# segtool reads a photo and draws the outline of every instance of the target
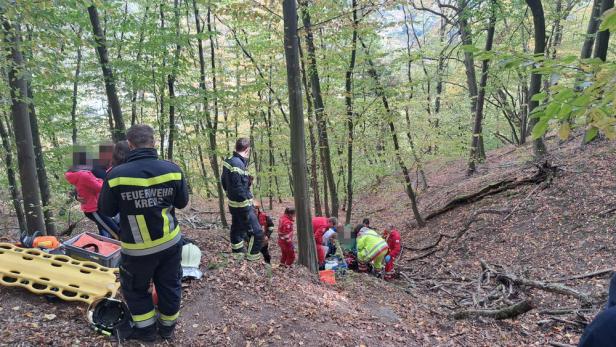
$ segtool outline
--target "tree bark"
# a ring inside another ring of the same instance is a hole
[[[180,40],[180,23],[179,0],[174,0],[174,13],[175,35],[176,46],[172,68],[172,72],[168,75],[167,80],[169,95],[169,130],[167,152],[167,160],[173,160],[174,150],[174,143],[176,135],[175,112],[176,95],[175,94],[175,83],[177,75],[180,56],[181,49]]]
[[[311,21],[306,2],[306,0],[300,1],[302,18],[306,39],[308,67],[308,71],[311,82],[312,94],[314,101],[315,114],[317,123],[317,127],[319,135],[319,144],[323,157],[324,168],[327,179],[327,184],[331,199],[331,213],[333,217],[338,217],[339,203],[338,196],[335,184],[331,161],[330,150],[327,131],[327,125],[325,119],[325,108],[322,96],[316,58],[316,51],[313,37]]]
[[[6,18],[1,18],[4,31],[4,38],[7,45],[7,59],[12,62],[8,74],[11,98],[12,123],[15,134],[15,142],[17,151],[20,180],[24,183],[21,187],[26,215],[27,232],[31,234],[37,231],[45,231],[45,225],[44,221],[37,175],[36,165],[28,105],[26,100],[28,95],[26,78],[24,78],[25,64],[20,48],[20,33],[19,26],[12,27]]]
[[[474,122],[468,168],[467,174],[472,175],[476,170],[476,163],[485,159],[485,151],[482,151],[480,147],[483,142],[482,131],[483,113],[485,97],[485,89],[487,85],[489,66],[489,59],[484,59],[482,62],[481,76],[477,98],[475,118]],[[492,48],[495,30],[496,18],[496,0],[492,0],[490,4],[490,16],[485,46],[485,52],[491,52]]]
[[[87,8],[94,35],[96,45],[96,49],[103,75],[106,93],[109,106],[113,115],[114,125],[112,136],[115,142],[127,139],[126,138],[125,130],[126,131],[121,109],[121,105],[117,93],[115,79],[109,62],[106,41],[99,20],[97,8],[93,5]]]
[[[610,34],[610,30],[604,30],[597,33],[593,56],[594,58],[598,58],[605,62],[607,57]],[[614,0],[602,0],[600,8],[600,17],[606,13],[609,10],[614,7]]]
[[[72,95],[71,116],[72,138],[72,144],[76,146],[77,140],[77,136],[78,132],[77,125],[77,117],[78,91],[79,79],[81,68],[82,55],[81,36],[81,28],[77,34],[80,41],[77,47],[77,54],[76,65],[73,83]]]
[[[286,60],[291,134],[292,170],[294,178],[294,197],[296,212],[299,249],[299,264],[306,266],[311,272],[316,273],[318,269],[315,242],[312,233],[312,226],[309,199],[306,176],[306,161],[303,112],[300,70],[298,52],[297,23],[297,14],[295,0],[283,0],[284,29],[284,48]]]
[[[310,96],[310,90],[307,79],[301,43],[298,36],[298,47],[300,58],[300,65],[302,77],[302,82],[306,95],[306,100],[308,117],[309,137],[311,152],[311,182],[314,198],[314,208],[316,216],[322,216],[323,214],[321,203],[320,193],[318,179],[317,149],[316,140],[314,133],[313,118],[313,109],[312,100]]]
[[[206,127],[200,126],[206,129],[208,136],[210,148],[210,164],[212,168],[213,175],[217,183],[217,190],[219,210],[222,224],[225,227],[229,227],[226,218],[224,202],[224,194],[220,179],[220,171],[218,165],[218,157],[216,153],[217,149],[216,136],[218,118],[216,118],[213,123],[209,110],[209,105],[207,95],[207,89],[205,79],[205,61],[203,49],[203,42],[200,35],[204,31],[202,31],[198,8],[195,0],[192,1],[195,20],[196,24],[200,72],[200,81],[199,85],[203,92],[203,103],[204,113],[206,120]]]
[[[13,205],[15,210],[19,228],[21,232],[27,230],[27,226],[20,194],[18,189],[15,171],[13,165],[13,157],[12,148],[10,142],[10,136],[1,118],[0,121],[0,136],[5,153],[4,156],[4,162],[6,166],[8,183],[9,184],[8,188],[10,192]]]
[[[531,11],[533,16],[534,32],[534,57],[543,57],[545,50],[546,37],[545,24],[545,18],[542,5],[541,0],[526,0],[526,2]],[[531,114],[534,109],[538,106],[538,101],[531,99],[534,95],[540,93],[542,75],[534,71],[531,76],[531,79],[528,98],[528,113]],[[547,150],[542,137],[541,137],[533,141],[533,146],[534,156],[537,158],[541,158],[547,154]],[[532,117],[529,123],[530,130],[537,124],[537,118]]]
[[[145,37],[145,29],[147,22],[149,6],[146,4],[144,11],[141,28],[139,34],[139,39],[138,48],[135,60],[135,64],[140,62],[143,49],[143,44]],[[137,91],[135,77],[131,78],[131,126],[136,124],[137,120]]]
[[[351,44],[351,52],[350,61],[345,76],[345,100],[347,111],[347,128],[348,132],[347,147],[347,202],[345,220],[345,224],[350,224],[351,220],[353,199],[353,153],[354,131],[354,120],[353,97],[353,76],[356,60],[357,27],[358,23],[357,10],[357,0],[352,0],[353,30]]]
[[[478,94],[477,83],[474,61],[474,54],[466,49],[464,52],[464,63],[467,80],[467,84],[470,100],[471,114],[476,115],[477,111],[477,98]],[[471,29],[467,18],[470,17],[470,12],[467,10],[468,0],[462,0],[460,3],[460,7],[461,11],[459,15],[460,17],[458,22],[461,40],[463,45],[467,46],[471,46],[473,45]],[[484,147],[482,138],[478,138],[477,149],[477,153],[484,153]]]
[[[38,181],[41,197],[45,222],[46,234],[49,235],[55,235],[56,231],[53,214],[50,204],[51,195],[41,143],[37,117],[34,104],[33,92],[30,83],[27,83],[27,88],[29,103],[29,118],[32,135]]]
[[[417,222],[418,226],[422,227],[426,224],[423,218],[422,218],[418,208],[415,191],[412,186],[412,180],[408,169],[402,157],[398,139],[395,127],[393,120],[395,116],[390,108],[388,100],[381,83],[373,61],[369,57],[368,50],[365,44],[360,37],[359,40],[368,57],[367,60],[369,65],[368,69],[368,73],[373,79],[375,83],[375,92],[381,99],[383,106],[387,113],[388,119],[387,121],[392,139],[394,147],[396,159],[402,171],[406,186],[406,192],[411,202],[413,214]]]
[[[587,59],[591,57],[594,44],[595,40],[596,33],[599,27],[599,20],[602,0],[593,0],[591,12],[587,28],[585,39],[583,44],[580,55],[581,59]]]

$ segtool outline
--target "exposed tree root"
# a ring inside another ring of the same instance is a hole
[[[608,269],[604,269],[596,271],[583,274],[566,277],[555,280],[557,282],[561,282],[578,279],[582,279],[586,278],[602,276],[608,274],[612,274],[616,269],[612,268],[606,268]]]
[[[533,184],[537,184],[546,181],[550,181],[554,176],[559,167],[553,166],[547,162],[540,165],[535,165],[536,170],[533,175],[522,178],[509,178],[487,185],[476,192],[465,195],[458,196],[449,201],[447,204],[439,209],[428,214],[425,218],[425,220],[430,220],[460,206],[479,201],[486,197],[511,189],[524,185]]]
[[[525,300],[518,303],[503,308],[497,309],[475,310],[475,309],[459,311],[453,314],[453,319],[462,319],[480,317],[487,317],[497,319],[506,319],[513,318],[519,315],[530,311],[533,307],[529,300]]]

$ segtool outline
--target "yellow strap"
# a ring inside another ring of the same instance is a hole
[[[144,314],[137,315],[133,315],[133,321],[138,322],[147,320],[155,317],[156,313],[155,309],[150,311]]]
[[[144,215],[137,215],[136,218],[139,229],[139,231],[142,237],[143,243],[144,244],[146,244],[152,241],[151,238]],[[148,248],[150,247],[145,247]]]
[[[161,238],[154,240],[148,239],[146,242],[145,238],[143,243],[135,243],[137,244],[130,243],[126,243],[122,242],[122,247],[129,250],[139,250],[152,248],[168,242],[176,237],[180,231],[179,225],[173,231],[165,235]]]
[[[173,181],[178,181],[182,179],[182,174],[178,172],[175,172],[149,178],[121,177],[117,177],[109,180],[108,183],[111,188],[118,186],[134,186],[147,187],[168,182]]]

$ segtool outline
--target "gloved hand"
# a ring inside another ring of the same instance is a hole
[[[385,263],[389,263],[391,261],[391,257],[390,255],[386,255],[384,259]]]

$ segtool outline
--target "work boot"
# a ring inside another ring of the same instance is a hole
[[[160,324],[160,323],[161,322],[157,323],[158,328],[158,332],[161,337],[166,340],[170,340],[174,339],[175,335],[174,330],[175,330],[175,326],[176,324],[171,325],[173,326],[168,326]]]
[[[136,340],[144,342],[153,342],[157,340],[156,331],[156,325],[151,325],[144,328],[138,328],[134,327],[130,335],[126,337],[126,340]]]

